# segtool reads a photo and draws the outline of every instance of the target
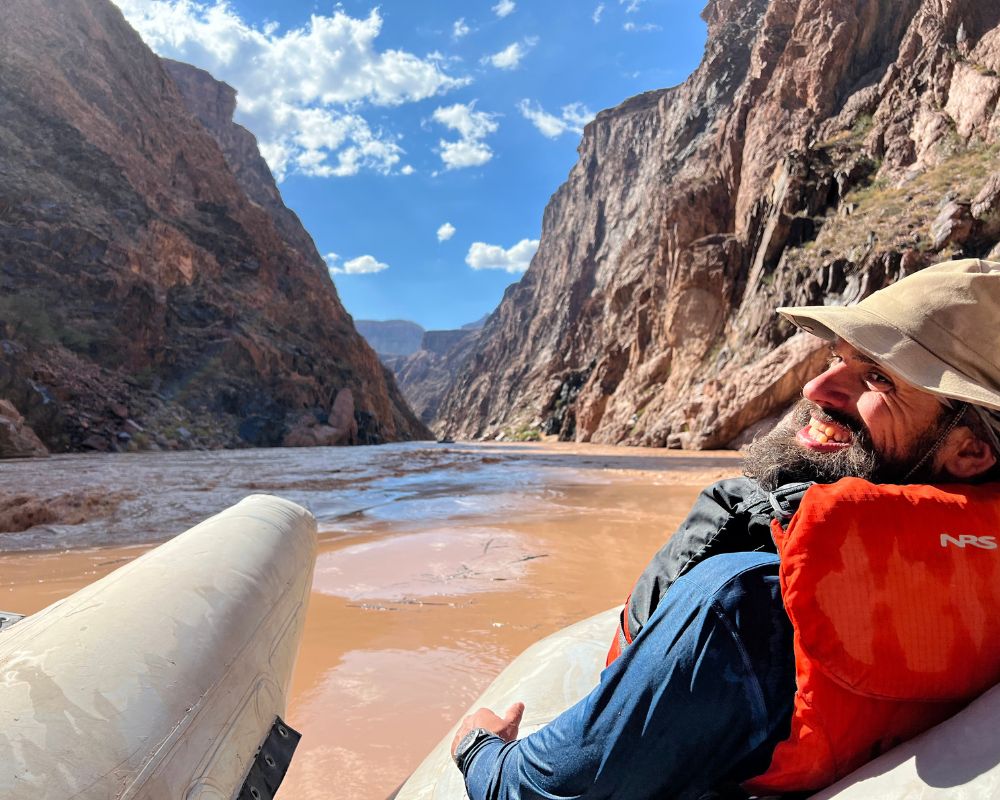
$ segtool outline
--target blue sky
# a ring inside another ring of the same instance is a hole
[[[410,0],[314,2],[243,0],[222,3],[187,0],[115,0],[132,24],[157,53],[202,67],[238,89],[237,121],[254,131],[286,202],[300,217],[326,259],[345,307],[357,319],[410,319],[428,328],[458,327],[495,309],[506,287],[520,278],[538,244],[543,207],[573,166],[583,124],[596,113],[638,93],[681,83],[701,60],[706,28],[698,16],[704,0],[441,0],[431,3]]]

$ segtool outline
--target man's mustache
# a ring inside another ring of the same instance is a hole
[[[812,401],[803,398],[800,402],[797,420],[803,424],[807,423],[811,417],[818,421],[831,423],[839,425],[859,436],[867,436],[868,432],[861,420],[854,417],[846,412],[835,409],[823,409]]]

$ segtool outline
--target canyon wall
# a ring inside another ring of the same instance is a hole
[[[788,405],[825,356],[819,343],[776,318],[775,306],[852,302],[914,270],[954,256],[990,256],[1000,236],[1000,4],[965,0],[710,0],[703,13],[709,34],[702,63],[683,85],[638,96],[599,114],[583,133],[578,162],[545,209],[540,247],[523,279],[509,289],[469,353],[461,354],[434,427],[443,435],[490,438],[514,430],[556,434],[566,440],[709,449],[736,444]]]
[[[107,0],[8,0],[0,32],[0,396],[13,405],[7,418],[33,430],[50,451],[368,443],[426,437],[430,434],[409,409],[391,376],[353,327],[311,238],[284,203],[250,133],[232,122],[235,91],[200,70],[156,57]]]

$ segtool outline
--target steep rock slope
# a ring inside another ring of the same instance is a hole
[[[356,332],[307,233],[283,204],[250,134],[232,123],[234,91],[203,73],[157,59],[107,0],[10,0],[0,27],[0,375],[0,397],[7,397],[51,450],[374,442],[427,436],[375,355]]]
[[[702,64],[683,85],[638,96],[598,116],[583,133],[579,161],[545,210],[540,249],[521,281],[509,289],[450,388],[439,413],[444,432],[477,438],[528,425],[567,439],[664,446],[721,447],[787,405],[824,357],[816,342],[778,321],[772,309],[783,304],[851,302],[907,273],[954,255],[988,255],[1000,235],[1000,112],[1000,5],[969,0],[710,0],[703,13],[709,35]]]

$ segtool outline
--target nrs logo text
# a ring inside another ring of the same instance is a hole
[[[940,537],[940,543],[942,547],[948,547],[950,544],[963,549],[967,546],[970,546],[986,550],[996,550],[998,547],[995,536],[985,536],[961,535],[954,537],[946,533],[942,533]]]

